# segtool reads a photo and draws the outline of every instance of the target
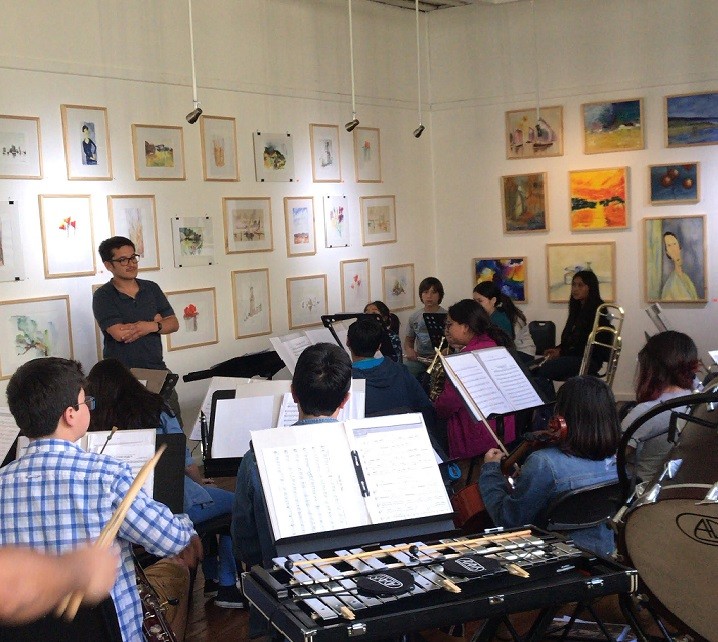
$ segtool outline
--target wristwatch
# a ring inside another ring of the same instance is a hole
[[[163,327],[161,322],[157,321],[157,333],[160,334],[161,334],[162,328]]]

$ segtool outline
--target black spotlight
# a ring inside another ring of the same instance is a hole
[[[413,134],[415,138],[419,138],[425,130],[425,126],[421,123],[413,132]]]
[[[345,126],[346,131],[349,132],[353,131],[359,124],[359,120],[355,118],[354,119],[346,123]]]
[[[189,124],[194,124],[199,118],[203,114],[203,110],[198,106],[186,115],[186,119]]]

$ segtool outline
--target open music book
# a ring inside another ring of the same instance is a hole
[[[417,413],[331,423],[321,423],[252,432],[251,436],[272,528],[276,540],[368,525],[394,523],[402,520],[447,515],[452,510],[421,414]]]
[[[336,344],[336,340],[328,328],[321,327],[270,338],[271,345],[293,375],[298,358],[305,348],[318,343],[327,343]],[[341,322],[334,323],[334,329],[345,350],[349,353],[346,343],[347,327]]]
[[[545,405],[534,386],[513,357],[504,347],[494,347],[440,357],[447,375],[462,396],[468,408],[478,421],[491,415],[504,415],[520,410]]]

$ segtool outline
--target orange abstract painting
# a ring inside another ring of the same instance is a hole
[[[625,166],[618,168],[569,171],[569,183],[571,206],[571,230],[575,231],[624,228],[628,227],[629,221],[628,198],[628,170]]]

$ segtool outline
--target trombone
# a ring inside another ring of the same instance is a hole
[[[597,308],[594,323],[585,348],[580,369],[580,375],[590,374],[593,352],[598,348],[604,348],[609,351],[607,359],[602,360],[606,363],[605,374],[601,375],[605,380],[608,386],[611,387],[615,376],[622,345],[621,330],[625,315],[623,308],[618,305],[604,303]],[[616,327],[610,324],[615,321]],[[608,318],[608,322],[603,321]]]

